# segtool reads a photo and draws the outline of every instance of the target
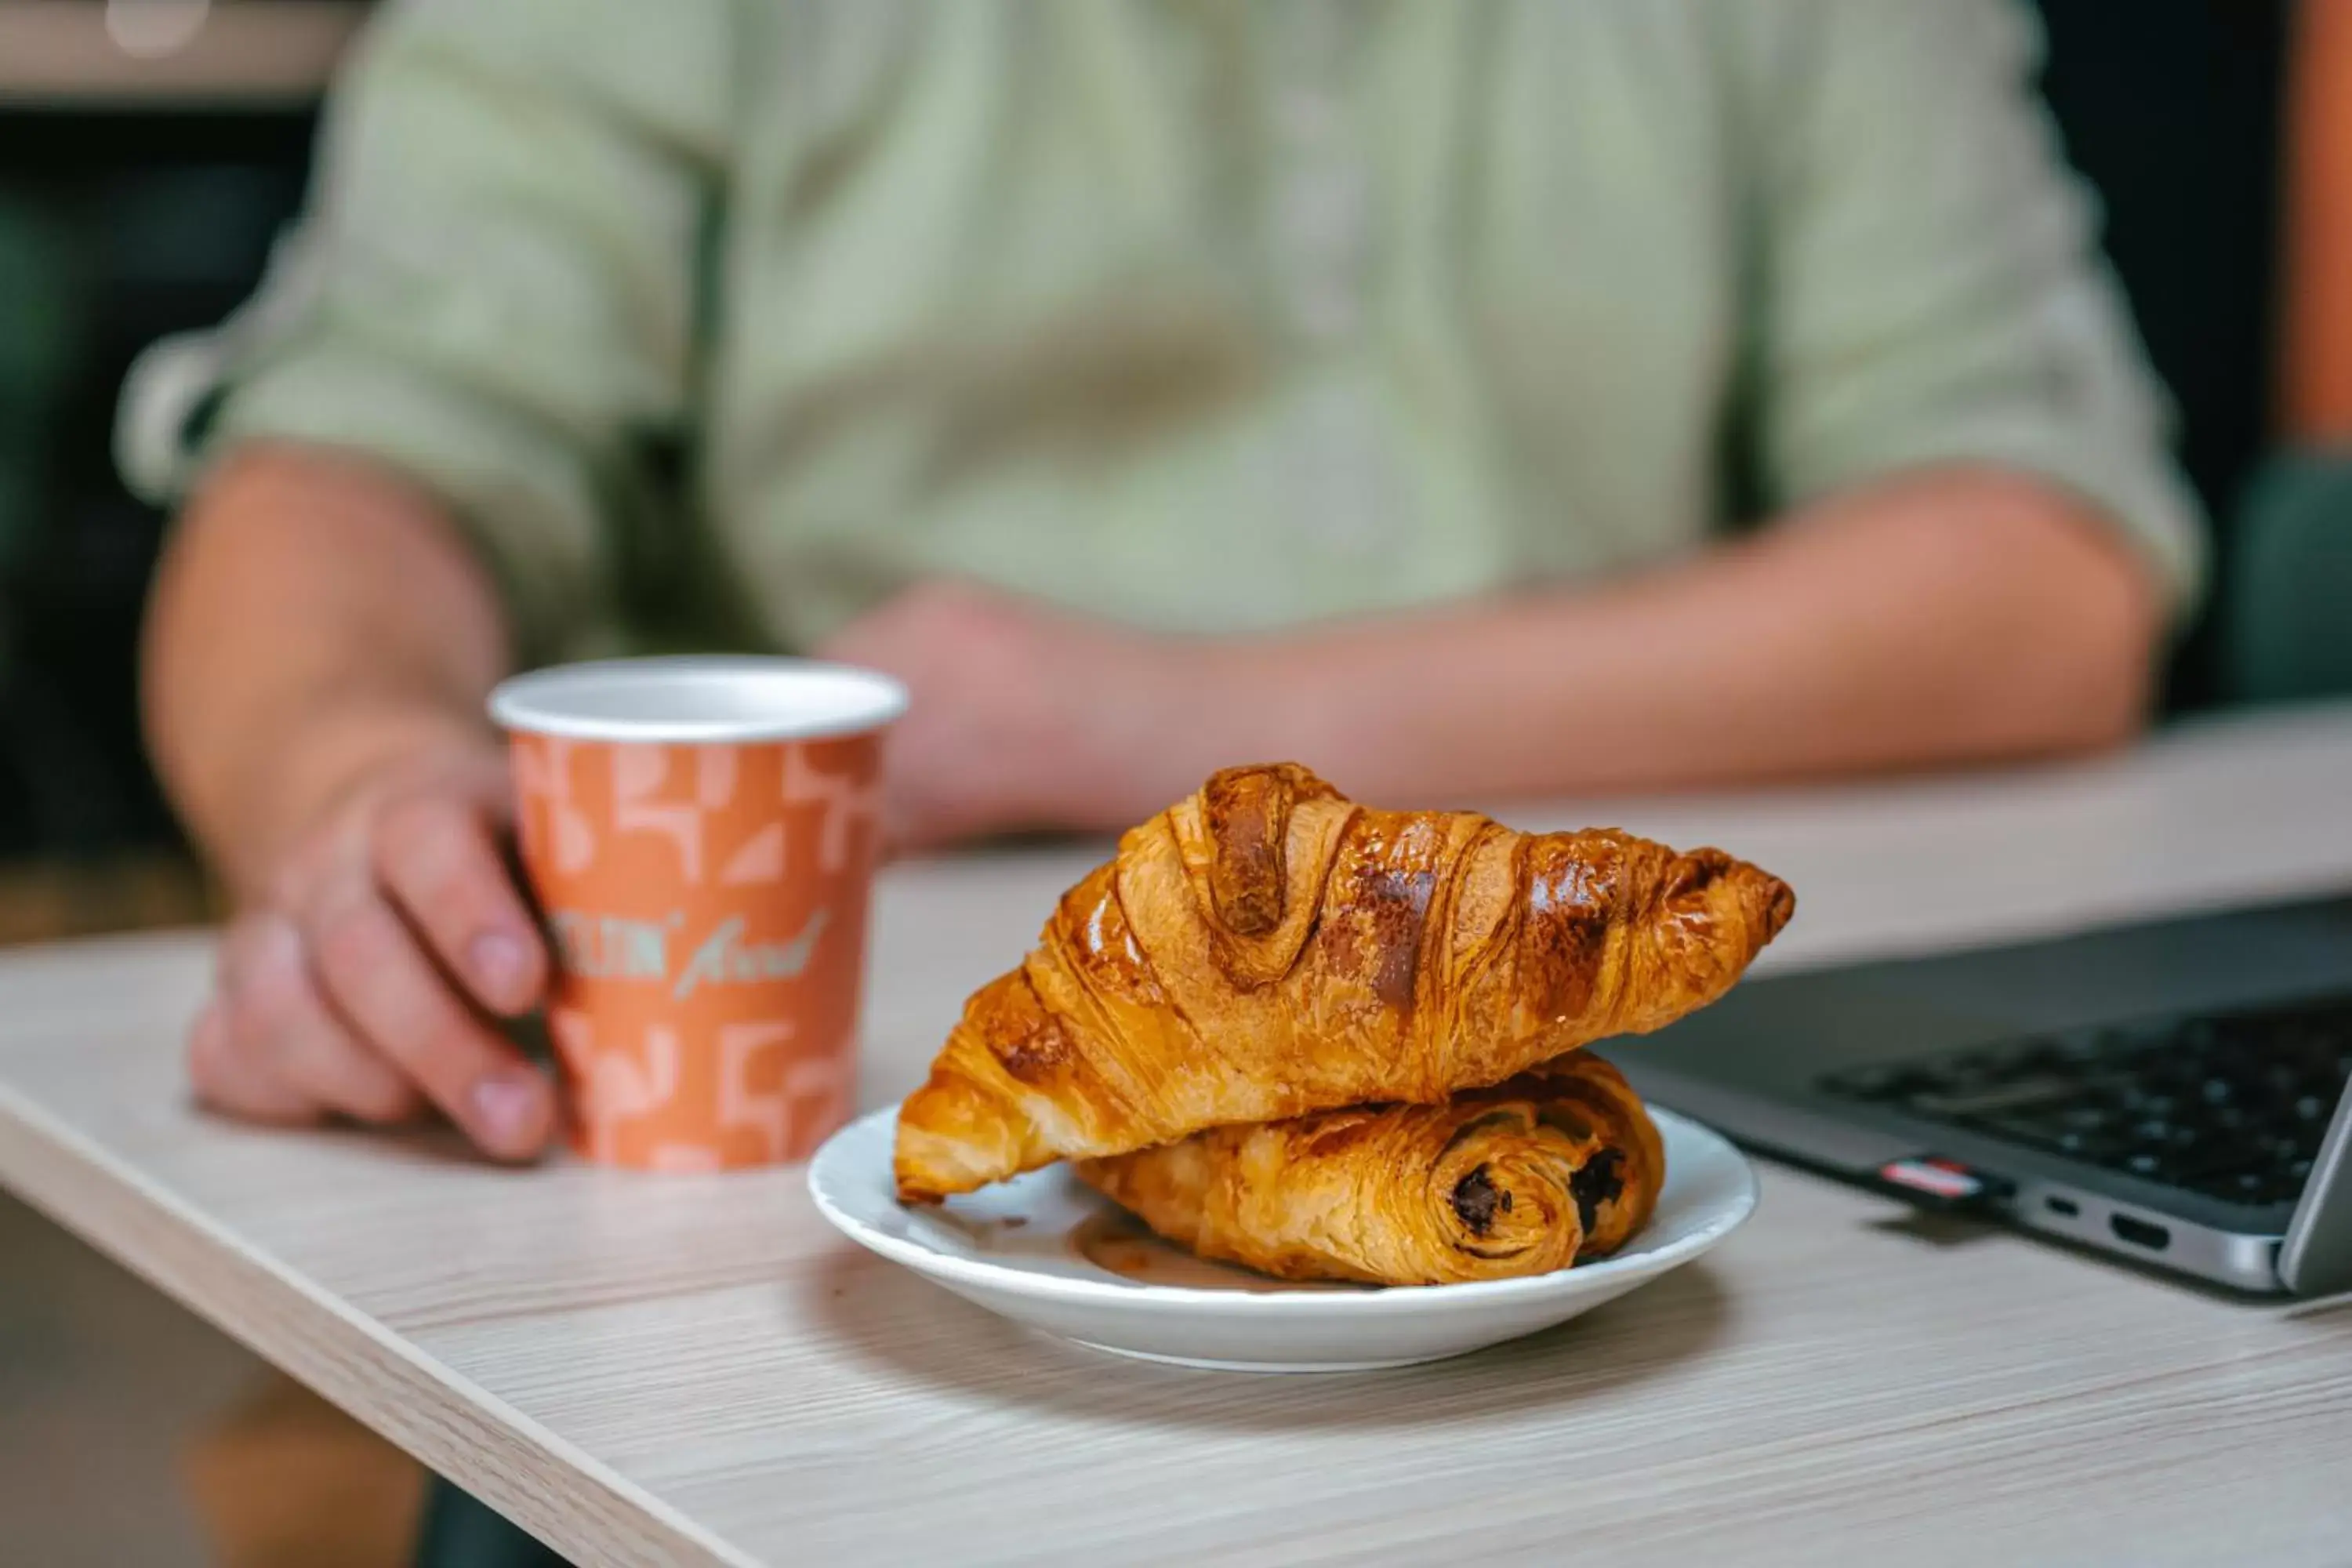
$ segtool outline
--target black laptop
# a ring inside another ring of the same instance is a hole
[[[2347,1159],[2347,1078],[2352,1075],[2352,896],[2094,931],[2054,940],[1749,981],[1702,1013],[1612,1057],[1646,1097],[1708,1121],[1752,1149],[1943,1207],[1964,1208],[2241,1289],[2311,1295],[2352,1289],[2352,1166]]]

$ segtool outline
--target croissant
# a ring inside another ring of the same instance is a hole
[[[1443,1106],[1396,1106],[1324,1112],[1282,1122],[1210,1129],[1177,1143],[1076,1164],[1079,1176],[1169,1239],[1199,1254],[1289,1279],[1333,1279],[1387,1285],[1447,1284],[1548,1272],[1617,1249],[1650,1218],[1664,1177],[1664,1145],[1645,1110],[1614,1068],[1581,1050],[1493,1088],[1465,1092]]]
[[[1774,877],[1715,849],[1683,854],[1613,829],[1529,836],[1471,812],[1389,812],[1358,806],[1301,765],[1277,764],[1231,769],[1121,838],[1117,855],[1066,893],[1024,963],[978,990],[898,1121],[894,1173],[902,1201],[935,1201],[1066,1157],[1103,1157],[1177,1141],[1208,1127],[1281,1120],[1370,1102],[1439,1105],[1459,1089],[1491,1085],[1600,1037],[1654,1030],[1721,995],[1792,914],[1793,893]]]

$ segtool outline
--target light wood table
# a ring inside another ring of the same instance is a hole
[[[646,1179],[563,1164],[516,1173],[473,1164],[443,1142],[253,1132],[199,1117],[183,1100],[175,1041],[205,981],[205,941],[148,938],[27,951],[0,963],[0,1180],[583,1563],[1445,1560],[1612,1563],[2342,1563],[2352,1551],[2352,1310],[2231,1300],[1994,1230],[1921,1221],[1889,1202],[1768,1166],[1757,1220],[1710,1258],[1556,1333],[1453,1363],[1386,1375],[1280,1380],[1148,1369],[1041,1342],[835,1239],[804,1199],[798,1173]],[[1718,840],[1788,876],[1802,902],[1773,967],[2066,926],[2109,916],[2352,884],[2352,708],[2206,723],[2108,762],[1969,779],[1515,815],[1527,823],[1612,817],[1677,841]],[[876,1105],[910,1084],[970,987],[1014,958],[1088,853],[1072,850],[908,866],[888,876],[877,911],[866,1099]]]

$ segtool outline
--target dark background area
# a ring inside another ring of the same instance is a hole
[[[258,279],[276,231],[298,208],[307,172],[313,118],[308,111],[62,111],[0,108],[0,220],[39,257],[16,317],[52,321],[26,384],[0,389],[0,472],[18,472],[31,525],[14,538],[0,518],[0,857],[97,855],[115,848],[171,844],[176,836],[142,758],[135,715],[135,632],[163,520],[125,492],[112,470],[111,431],[116,395],[128,364],[145,345],[164,333],[215,322],[241,303]]]
[[[2100,193],[2106,210],[2105,241],[2157,368],[2181,411],[2179,455],[2224,545],[2234,510],[2273,426],[2275,277],[2279,252],[2283,91],[2291,7],[2281,0],[2040,0],[2050,47],[2043,87],[2072,160]],[[2216,698],[2216,619],[2210,612],[2175,658],[2168,700],[2175,710],[2203,706]],[[2227,571],[2228,551],[2216,549],[2216,571]]]
[[[17,263],[0,254],[0,330],[24,341],[0,343],[0,862],[34,857],[82,859],[174,845],[174,831],[141,757],[135,717],[134,633],[163,521],[123,492],[111,469],[110,436],[116,390],[133,354],[162,333],[215,321],[243,300],[260,273],[274,235],[299,205],[313,125],[309,110],[62,110],[0,103],[0,249],[13,245]],[[2284,0],[2042,0],[2052,47],[2045,88],[2072,157],[2105,199],[2108,245],[2156,363],[2185,416],[2181,458],[2223,531],[2269,430],[2282,67],[2286,27]],[[2175,664],[2170,706],[2189,709],[2212,700],[2210,626],[2188,638]],[[12,490],[34,498],[13,538],[5,511]]]

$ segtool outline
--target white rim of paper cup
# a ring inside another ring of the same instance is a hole
[[[818,660],[763,657],[677,656],[595,661],[551,667],[511,678],[493,689],[488,705],[491,720],[507,731],[610,742],[725,743],[816,739],[861,733],[884,726],[904,714],[909,696],[901,683],[879,672]]]

